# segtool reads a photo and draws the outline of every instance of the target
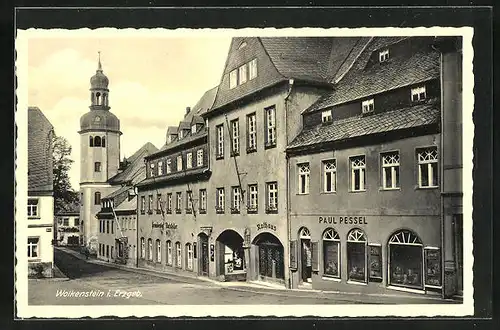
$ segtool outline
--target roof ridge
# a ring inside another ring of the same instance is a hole
[[[281,71],[280,71],[276,65],[276,64],[273,60],[272,55],[271,57],[267,49],[261,39],[261,37],[256,37],[259,43],[262,47],[263,48],[266,55],[267,56],[274,67],[276,71],[282,78],[286,79],[288,77],[285,77]]]
[[[373,35],[365,44],[363,47],[356,56],[347,69],[339,78],[334,81],[335,84],[339,82],[352,68],[359,58],[364,52],[369,44],[371,43],[374,38]],[[335,77],[335,76],[340,69],[343,64],[342,64],[337,71],[333,77]],[[354,49],[357,44],[357,43],[352,47],[351,51]],[[351,53],[349,53],[345,59],[346,61],[350,54]],[[362,37],[360,37],[359,41],[363,40],[362,39]]]

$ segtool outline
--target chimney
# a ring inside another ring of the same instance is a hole
[[[191,109],[191,107],[186,107],[186,115],[188,115],[190,113]]]

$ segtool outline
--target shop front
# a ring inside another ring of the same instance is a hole
[[[305,216],[295,218],[292,224],[292,239],[290,243],[290,270],[293,288],[309,288],[323,290],[370,293],[384,293],[390,290],[424,293],[440,292],[441,288],[442,267],[440,243],[439,223],[435,217],[412,217],[382,216],[358,216],[348,217],[332,216],[320,217]],[[316,223],[311,223],[315,217]]]
[[[216,241],[218,254],[217,263],[218,270],[216,274],[225,280],[223,281],[246,281],[246,272],[245,255],[243,247],[243,238],[236,231],[228,229],[224,231],[217,237]]]
[[[257,278],[259,280],[272,282],[276,282],[281,284],[285,284],[284,259],[284,247],[276,236],[271,233],[264,232],[257,235],[254,239],[252,243],[254,254],[256,268]]]

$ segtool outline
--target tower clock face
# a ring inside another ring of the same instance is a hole
[[[96,122],[100,122],[101,120],[102,119],[98,116],[96,116],[94,120]]]

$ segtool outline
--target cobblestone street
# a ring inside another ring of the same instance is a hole
[[[437,299],[431,299],[427,297],[410,297],[406,295],[382,296],[353,295],[312,291],[308,292],[249,287],[246,283],[220,284],[202,280],[195,278],[183,277],[171,274],[154,274],[147,271],[132,269],[121,269],[99,264],[93,260],[87,261],[80,258],[76,252],[70,253],[56,248],[55,259],[58,266],[69,279],[47,280],[29,280],[29,305],[140,305],[153,304],[172,305],[253,304],[314,304],[379,303],[393,304],[402,303],[441,303],[450,302]],[[88,296],[73,297],[70,292],[87,293]]]

